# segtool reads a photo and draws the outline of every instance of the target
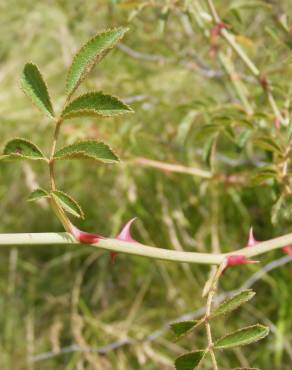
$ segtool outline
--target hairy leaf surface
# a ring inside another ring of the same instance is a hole
[[[217,307],[211,314],[209,318],[213,318],[230,312],[236,309],[242,305],[246,302],[253,298],[256,293],[253,290],[249,289],[241,292],[226,300]]]
[[[67,93],[70,97],[72,95],[79,85],[86,77],[90,72],[95,65],[97,63],[118,43],[127,31],[127,28],[120,27],[102,32],[98,34],[85,44],[77,53],[74,58],[68,73],[66,87]]]
[[[75,159],[92,159],[104,163],[112,163],[120,161],[115,153],[111,149],[107,144],[93,140],[88,140],[86,141],[82,141],[68,146],[63,148],[56,152],[54,157],[56,160]]]
[[[104,116],[109,117],[119,115],[126,113],[132,112],[131,108],[117,98],[110,95],[107,95],[100,92],[91,92],[83,95],[74,100],[66,107],[62,113],[62,117],[66,119],[66,118],[82,116]]]
[[[221,338],[215,343],[214,348],[219,349],[224,349],[233,348],[238,346],[247,345],[258,341],[262,339],[267,336],[269,332],[269,328],[259,324],[257,324],[252,326],[240,329]]]
[[[56,202],[67,212],[78,218],[84,218],[84,214],[79,204],[70,196],[62,191],[56,190],[51,193]]]
[[[25,139],[20,138],[16,138],[7,142],[7,143],[4,149],[3,154],[0,158],[1,159],[13,160],[16,159],[43,160],[47,160],[46,159],[43,154],[37,146],[31,142]]]
[[[21,84],[22,88],[25,93],[40,110],[52,118],[55,115],[53,109],[46,84],[37,66],[31,63],[27,63],[24,68],[21,78]]]

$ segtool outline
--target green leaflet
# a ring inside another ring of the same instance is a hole
[[[241,292],[226,300],[217,307],[211,314],[209,318],[210,319],[211,319],[218,316],[223,315],[232,311],[236,309],[242,305],[246,302],[253,298],[256,293],[253,290],[249,289]]]
[[[256,185],[260,185],[265,182],[275,180],[278,178],[279,174],[277,168],[273,168],[273,166],[266,166],[257,170],[256,174],[255,175],[252,179],[252,184]]]
[[[175,364],[176,370],[192,370],[197,369],[205,355],[205,351],[193,351],[195,352],[190,352],[182,355],[178,357],[175,361]]]
[[[40,188],[39,188],[31,192],[31,193],[27,199],[27,201],[36,201],[43,198],[47,198],[50,197],[49,193],[46,191]]]
[[[265,150],[270,151],[276,153],[281,156],[283,156],[284,149],[281,146],[274,138],[266,136],[261,136],[254,139],[254,143],[258,146]]]
[[[91,92],[83,95],[74,100],[66,107],[62,113],[62,117],[66,119],[66,118],[82,116],[104,116],[109,117],[119,115],[126,113],[133,112],[131,108],[117,98],[110,95],[107,95],[100,92]]]
[[[57,190],[51,192],[51,194],[54,200],[67,212],[78,218],[84,218],[84,214],[80,206],[79,205],[72,197],[65,193],[61,191]]]
[[[251,326],[238,330],[223,337],[216,341],[214,345],[214,349],[226,349],[249,344],[253,343],[262,339],[267,336],[269,332],[269,328],[259,324]]]
[[[0,156],[0,160],[3,159],[11,160],[16,159],[43,160],[47,160],[46,159],[43,154],[37,146],[31,142],[25,139],[20,138],[16,138],[9,141],[8,141],[4,149],[3,154],[4,155]]]
[[[170,325],[172,330],[176,335],[178,337],[187,334],[193,329],[199,325],[204,321],[202,320],[191,320],[189,321],[184,321],[176,323],[174,323]]]
[[[110,30],[105,31],[98,34],[89,41],[77,52],[69,69],[67,78],[66,89],[67,93],[69,97],[72,95],[79,85],[86,77],[90,72],[95,65],[97,63],[118,43],[127,31],[127,28],[120,27]]]
[[[25,93],[39,109],[52,118],[55,115],[53,109],[48,92],[47,87],[40,72],[35,64],[27,63],[24,68],[21,78],[21,87]]]
[[[57,151],[54,156],[55,160],[76,159],[92,159],[104,163],[112,163],[117,162],[120,160],[107,144],[93,140],[87,140],[72,144]]]
[[[203,147],[203,159],[206,164],[207,164],[208,168],[212,168],[212,164],[214,161],[214,153],[215,153],[218,136],[219,136],[218,133],[213,134],[215,135],[209,135],[211,136],[207,139],[206,140],[205,144]]]

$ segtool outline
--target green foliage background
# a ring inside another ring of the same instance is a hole
[[[183,1],[65,1],[3,0],[0,4],[0,122],[1,145],[13,136],[29,138],[45,150],[50,148],[53,129],[49,120],[34,109],[19,88],[19,77],[25,63],[31,61],[39,66],[46,80],[57,109],[61,109],[64,97],[65,73],[76,50],[99,30],[121,25],[130,25],[130,30],[122,43],[132,49],[117,48],[95,68],[89,79],[81,86],[80,91],[102,90],[119,96],[129,102],[136,113],[115,119],[76,119],[64,123],[59,146],[72,143],[79,139],[105,139],[124,161],[120,165],[108,166],[79,162],[57,164],[57,180],[59,187],[79,201],[88,217],[78,223],[79,228],[113,237],[130,217],[138,216],[134,233],[137,240],[154,246],[192,251],[210,251],[216,233],[222,252],[245,246],[249,227],[253,224],[256,237],[261,241],[290,231],[289,217],[271,224],[272,208],[280,193],[280,186],[274,178],[262,185],[251,180],[261,165],[273,162],[271,154],[256,146],[251,139],[241,148],[240,139],[250,129],[250,137],[263,134],[274,136],[273,116],[260,87],[252,80],[243,64],[235,55],[231,57],[247,88],[247,95],[257,114],[251,117],[246,116],[229,80],[216,58],[210,55],[210,46],[198,28],[189,29],[190,22],[182,11]],[[174,358],[186,348],[201,348],[204,344],[204,332],[175,344],[170,332],[152,341],[142,341],[147,335],[167,322],[202,306],[201,290],[208,275],[207,267],[169,263],[119,255],[113,266],[108,254],[89,247],[44,247],[1,249],[0,284],[0,368],[4,370],[89,369],[172,369]],[[245,324],[253,324],[260,321],[273,327],[269,337],[255,346],[219,354],[219,364],[223,370],[239,365],[284,370],[292,369],[292,330],[291,266],[287,265],[272,272],[255,285],[257,296],[252,302],[228,319],[217,322],[213,334],[220,336]],[[276,20],[283,14],[292,14],[290,1],[221,1],[214,2],[224,21],[231,24],[242,46],[258,66],[273,82],[277,101],[283,112],[291,96],[291,34],[284,32]],[[47,204],[28,204],[25,200],[33,188],[48,183],[48,174],[40,163],[0,164],[0,187],[1,233],[61,231],[62,227]],[[211,181],[184,174],[167,173],[142,166],[133,159],[140,157],[209,170],[205,160],[210,136],[221,131],[212,165],[217,177]],[[137,343],[109,351],[105,356],[83,351],[58,354],[59,349],[75,344],[83,347],[98,348],[128,337],[137,339]],[[259,266],[229,270],[222,279],[221,290],[237,289]],[[280,256],[280,252],[273,252],[260,259],[263,265]],[[56,353],[48,359],[32,361],[33,356],[47,352]],[[230,173],[243,181],[232,185],[225,179]],[[164,14],[165,4],[171,7],[167,18]],[[136,11],[142,3],[147,5],[140,11]]]

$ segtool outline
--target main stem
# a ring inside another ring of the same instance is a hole
[[[156,259],[194,264],[219,265],[226,260],[226,257],[232,255],[241,255],[248,258],[258,256],[279,248],[292,244],[292,233],[273,239],[259,243],[252,247],[247,247],[228,253],[220,254],[188,252],[159,248],[138,243],[128,242],[120,240],[108,238],[100,240],[91,246],[110,251],[134,255]],[[36,233],[14,234],[0,234],[0,246],[18,246],[22,247],[26,246],[55,245],[82,245],[69,233]]]

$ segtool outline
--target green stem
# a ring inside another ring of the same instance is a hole
[[[51,187],[51,191],[55,191],[56,189],[55,171],[54,162],[54,157],[55,153],[61,125],[64,119],[60,118],[56,120],[55,128],[53,138],[53,140],[50,157],[49,162],[49,171]],[[51,196],[50,201],[50,202],[55,213],[58,218],[62,224],[66,231],[70,231],[70,227],[71,223],[65,213],[62,209],[52,197]]]
[[[109,238],[101,240],[92,246],[106,250],[116,252],[169,261],[183,262],[193,264],[219,265],[225,260],[227,256],[234,255],[242,255],[248,258],[261,255],[273,250],[281,248],[292,243],[292,234],[288,234],[280,237],[259,243],[253,247],[246,247],[229,253],[219,254],[190,252],[180,251],[158,248],[138,243],[128,242]],[[27,246],[50,245],[82,245],[69,233],[26,233],[24,234],[0,234],[0,246]]]
[[[56,150],[57,142],[60,130],[61,124],[62,124],[62,120],[61,118],[56,121],[54,134],[53,136],[53,140],[50,157],[49,161],[50,179],[51,185],[51,189],[52,191],[56,190],[55,174],[54,167],[54,155]]]

